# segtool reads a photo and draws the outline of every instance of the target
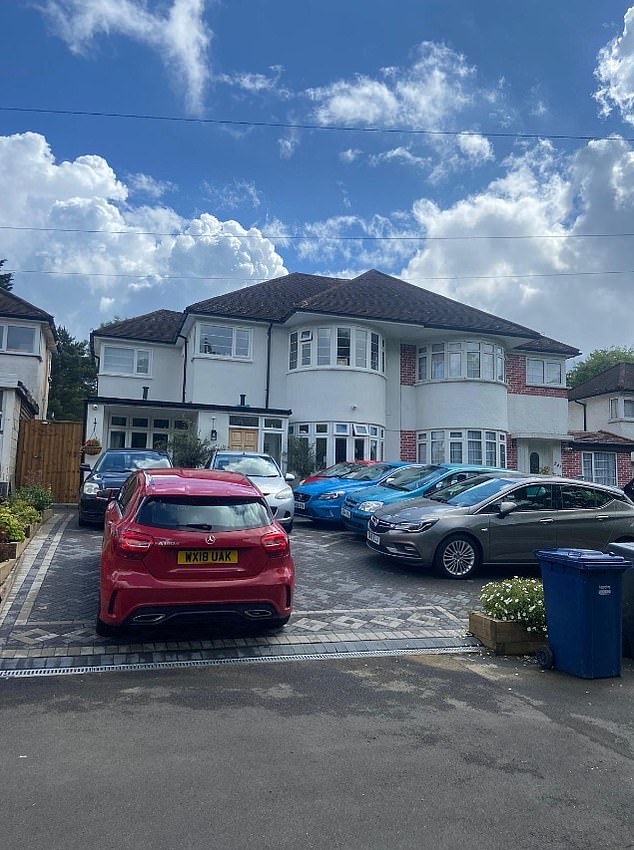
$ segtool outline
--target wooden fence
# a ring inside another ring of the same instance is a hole
[[[16,487],[32,484],[40,484],[51,487],[55,502],[62,503],[77,502],[80,484],[80,455],[83,433],[83,423],[72,421],[57,421],[25,420],[20,423],[16,469]]]

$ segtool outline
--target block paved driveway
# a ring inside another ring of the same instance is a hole
[[[19,563],[11,589],[0,606],[0,676],[42,675],[98,668],[104,670],[141,665],[177,666],[266,659],[311,658],[345,654],[375,654],[410,652],[473,651],[480,644],[466,633],[469,610],[476,608],[481,584],[500,575],[486,574],[467,582],[452,582],[416,568],[394,563],[369,551],[363,542],[346,532],[315,527],[307,520],[297,521],[291,540],[297,571],[295,609],[291,622],[282,632],[266,634],[235,630],[143,630],[117,640],[97,637],[94,630],[98,593],[98,579],[101,532],[77,527],[76,511],[60,511],[38,531]]]

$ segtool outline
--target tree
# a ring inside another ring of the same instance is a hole
[[[13,288],[13,273],[0,273],[0,289],[4,289],[6,291],[11,291]],[[0,270],[1,270],[7,259],[2,259],[0,262]]]
[[[316,465],[314,447],[310,445],[307,438],[291,436],[288,441],[288,461],[287,465],[289,470],[303,478],[315,471]]]
[[[194,468],[206,467],[213,449],[212,443],[207,439],[201,439],[193,428],[189,427],[187,429],[177,432],[168,445],[168,451],[175,467]]]
[[[95,392],[97,371],[92,359],[87,341],[78,341],[63,326],[58,328],[58,351],[52,356],[51,384],[49,394],[48,417],[60,420],[84,420],[84,402],[87,397]]]
[[[567,375],[567,382],[569,387],[575,387],[611,367],[621,362],[634,363],[634,348],[613,346],[606,349],[598,349],[592,352],[583,360],[577,363]]]

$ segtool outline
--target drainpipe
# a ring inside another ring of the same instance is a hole
[[[182,402],[185,403],[186,399],[186,389],[187,369],[188,347],[188,341],[187,337],[179,333],[177,338],[182,338],[184,341],[184,359],[183,370],[182,393]]]
[[[272,323],[269,323],[267,333],[267,354],[266,377],[265,400],[265,409],[268,409],[269,405],[270,385],[271,354]]]
[[[587,429],[587,404],[579,401],[575,399],[573,401],[583,407],[583,431],[585,432]]]

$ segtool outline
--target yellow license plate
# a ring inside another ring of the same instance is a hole
[[[193,566],[211,564],[209,565],[230,564],[238,563],[238,550],[186,550],[178,552],[177,561],[178,565],[189,565]]]

